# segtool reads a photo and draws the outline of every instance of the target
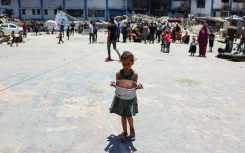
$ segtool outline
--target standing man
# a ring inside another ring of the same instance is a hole
[[[149,43],[153,42],[151,43],[154,44],[154,38],[156,27],[154,25],[153,21],[152,21],[149,28],[150,30],[150,39]]]
[[[75,27],[75,25],[73,21],[70,25],[71,29],[70,30],[70,35],[74,35]]]
[[[104,60],[109,61],[113,60],[111,58],[111,48],[110,50],[111,44],[113,44],[113,47],[114,49],[117,53],[119,57],[119,61],[120,59],[120,53],[116,47],[116,39],[117,41],[116,36],[117,26],[114,21],[114,18],[112,17],[111,16],[109,22],[111,23],[108,26],[108,34],[107,41],[108,57]]]
[[[89,36],[90,43],[91,45],[91,40],[92,38],[92,43],[94,43],[94,34],[93,21],[90,21],[89,28]]]
[[[23,35],[26,39],[27,35],[27,26],[25,21],[22,26],[23,30]]]
[[[236,42],[237,36],[237,28],[235,26],[234,22],[231,22],[229,27],[227,29],[227,36],[229,36],[230,40],[229,38],[229,42],[231,46],[228,52],[229,53],[233,52],[232,51],[234,39],[235,39]]]
[[[60,29],[60,31],[62,32],[63,38],[64,36],[64,26],[65,26],[63,22],[61,22]]]

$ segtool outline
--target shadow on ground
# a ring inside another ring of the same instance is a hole
[[[119,137],[120,139],[120,135],[116,136],[115,135],[111,135],[107,137],[107,140],[109,143],[104,150],[107,152],[112,153],[131,153],[137,151],[137,150],[133,145],[132,141],[128,140],[125,142],[124,143],[120,142]]]

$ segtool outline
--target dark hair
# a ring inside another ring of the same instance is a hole
[[[131,60],[133,63],[135,60],[135,58],[133,54],[132,53],[128,51],[124,51],[121,56],[120,61],[122,62],[124,60]]]
[[[110,16],[110,19],[109,19],[111,23],[114,23],[114,17],[112,16]]]

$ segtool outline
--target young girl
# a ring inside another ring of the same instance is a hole
[[[209,52],[212,52],[212,50],[214,43],[215,36],[212,31],[210,31],[209,38]]]
[[[166,44],[167,43],[166,40],[166,31],[164,31],[161,36],[162,38],[161,52],[165,52]]]
[[[11,33],[12,42],[10,46],[11,48],[15,42],[17,47],[18,46],[17,37],[16,39],[15,32],[13,30]]]
[[[189,52],[192,54],[189,56],[194,56],[194,55],[196,52],[197,46],[196,48],[197,45],[195,37],[193,37],[192,42],[191,41]]]
[[[120,99],[119,97],[115,96],[114,97],[112,104],[110,108],[110,113],[115,113],[121,116],[121,120],[123,131],[123,132],[120,139],[121,142],[125,142],[127,138],[128,135],[127,130],[127,121],[128,121],[130,129],[130,139],[133,141],[135,138],[135,130],[133,120],[133,116],[138,112],[137,97],[133,98],[134,99],[128,100]],[[125,51],[122,55],[120,59],[120,60],[122,63],[123,69],[116,73],[116,80],[131,80],[136,82],[137,84],[138,77],[138,73],[137,73],[132,69],[131,69],[133,64],[134,64],[135,59],[133,54],[131,52]],[[138,84],[138,89],[143,89],[143,85],[142,84]],[[115,86],[116,85],[114,81],[112,81],[111,84],[111,86]]]
[[[171,37],[169,30],[167,30],[166,33],[166,53],[169,53],[170,51]]]
[[[59,40],[58,44],[60,44],[60,42],[64,43],[62,39],[62,31],[60,31],[58,36]]]

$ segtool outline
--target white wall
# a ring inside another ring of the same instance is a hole
[[[46,8],[51,8],[55,9],[59,7],[60,5],[63,6],[63,1],[61,0],[43,0],[43,8],[46,9],[44,8],[48,9]]]
[[[197,1],[195,0],[193,2],[192,0],[191,7],[191,14],[200,14],[206,16],[210,16],[211,10],[211,0],[206,0],[205,4],[205,8],[197,8]],[[220,1],[221,3],[221,0],[214,0],[214,2]]]
[[[84,7],[84,0],[66,0],[66,9],[83,9]],[[88,3],[89,3],[90,0],[88,0],[87,4]],[[98,0],[100,1],[102,0]]]
[[[109,8],[118,9],[126,9],[127,5],[127,0],[108,0],[109,2]]]
[[[88,8],[97,9],[105,9],[106,7],[106,1],[104,0],[88,0],[87,2],[87,6]]]
[[[40,7],[40,0],[21,0],[21,6],[24,7]],[[18,2],[17,3],[18,5]]]

